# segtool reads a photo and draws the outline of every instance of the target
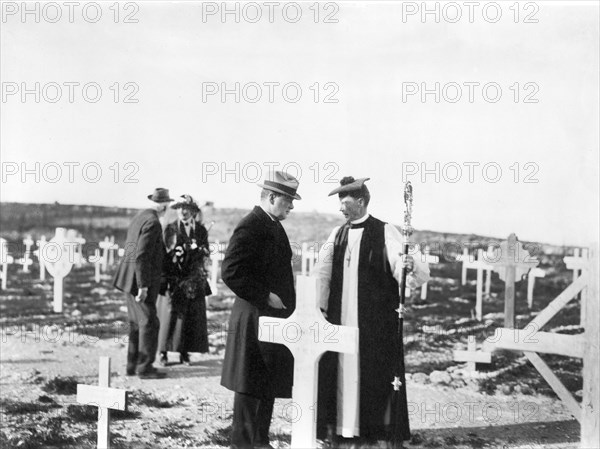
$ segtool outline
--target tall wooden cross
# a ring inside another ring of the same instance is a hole
[[[528,274],[528,283],[527,296],[528,308],[531,309],[533,305],[533,293],[535,282],[535,278],[540,277],[545,277],[545,271],[541,269],[536,267],[531,269]]]
[[[425,246],[423,254],[423,260],[427,263],[431,264],[435,264],[439,263],[439,257],[437,256],[431,255],[430,252],[429,246]],[[421,289],[421,300],[426,300],[428,287],[427,282],[426,282],[422,284]]]
[[[0,263],[2,266],[2,277],[1,286],[2,290],[7,290],[8,264],[13,263],[14,261],[13,257],[8,254],[8,244],[6,240],[0,237]]]
[[[575,281],[589,265],[588,250],[584,249],[580,252],[578,248],[576,248],[573,256],[564,257],[563,260],[567,268],[573,271],[573,280]],[[585,305],[588,295],[588,290],[586,286],[579,294],[580,302],[580,322],[582,326],[585,321],[586,305]]]
[[[110,448],[110,409],[123,410],[127,410],[127,391],[125,390],[110,388],[110,357],[100,357],[99,364],[99,385],[95,386],[80,384],[77,385],[77,402],[86,405],[93,405],[98,407],[98,416],[97,447],[100,449],[106,449]]]
[[[494,260],[490,261],[494,271],[498,272],[501,280],[505,281],[505,302],[504,306],[505,320],[504,327],[512,329],[515,327],[514,301],[515,299],[515,283],[517,278],[519,279],[531,269],[536,267],[540,262],[536,259],[531,257],[528,251],[524,249],[518,241],[516,236],[513,232],[506,241],[502,242]]]
[[[45,279],[45,275],[46,271],[44,259],[42,255],[44,249],[44,245],[47,243],[45,235],[42,235],[40,238],[37,242],[38,249],[35,252],[38,258],[40,271],[40,275],[39,279],[42,281],[46,280]]]
[[[102,250],[102,271],[106,273],[108,261],[108,252],[109,248],[111,248],[114,243],[111,242],[108,236],[106,236],[104,240],[105,241],[99,242],[99,246]]]
[[[318,306],[318,278],[297,275],[297,294],[296,309],[288,319],[268,317],[259,317],[259,340],[286,345],[294,357],[294,375],[292,397],[292,403],[298,412],[297,419],[292,420],[292,434],[291,447],[296,448],[316,448],[316,413],[318,378],[318,363],[323,354],[328,351],[341,353],[354,354],[358,353],[358,328],[334,325],[325,320]]]
[[[488,247],[487,253],[484,253],[484,259],[479,258],[472,261],[467,248],[463,248],[462,260],[462,264],[461,285],[466,285],[467,269],[478,269],[479,265],[481,265],[486,274],[485,279],[485,295],[489,297],[491,288],[491,275],[492,267],[487,262],[490,258],[490,254],[493,254],[493,245]],[[482,284],[483,280],[478,278],[477,283]]]
[[[32,262],[30,256],[31,252],[31,248],[34,243],[30,234],[23,241],[24,246],[25,244],[25,250],[24,255],[22,260],[23,266],[23,272],[28,273],[29,271],[28,267]]]
[[[73,265],[74,259],[73,253],[75,242],[72,242],[67,239],[67,232],[65,228],[56,228],[55,235],[45,246],[41,254],[44,259],[45,266],[54,279],[53,298],[53,309],[55,313],[62,313],[63,309],[63,283],[64,277],[68,275]]]

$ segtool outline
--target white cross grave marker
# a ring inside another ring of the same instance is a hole
[[[439,263],[439,257],[437,256],[430,255],[430,251],[429,246],[426,246],[424,250],[423,257],[424,255],[423,260],[428,263],[431,264],[435,264]],[[421,287],[421,300],[426,300],[428,287],[426,281]]]
[[[99,385],[95,386],[80,384],[77,385],[77,402],[86,405],[93,405],[98,407],[98,416],[97,447],[100,449],[106,449],[110,448],[110,409],[123,410],[127,410],[127,391],[122,389],[110,388],[110,357],[100,357],[99,364]]]
[[[476,363],[484,363],[488,364],[491,363],[491,352],[478,351],[476,345],[476,340],[474,335],[468,335],[468,350],[455,350],[453,354],[454,356],[454,361],[461,362],[467,362],[467,371],[473,374],[476,370]]]
[[[115,260],[115,251],[118,251],[119,247],[115,242],[115,240],[114,236],[111,236],[110,239],[111,246],[108,249],[108,265],[112,266],[114,264]]]
[[[584,249],[580,254],[579,249],[576,248],[573,256],[564,257],[563,260],[567,268],[573,271],[573,279],[574,281],[586,271],[590,263],[588,253],[588,249]],[[585,320],[586,303],[588,296],[588,289],[586,287],[581,290],[579,297],[580,297],[580,323],[584,324]]]
[[[482,264],[481,259],[473,260],[469,254],[468,249],[465,248],[461,257],[462,263],[461,285],[466,285],[467,269],[476,269],[477,271],[479,265]],[[491,265],[487,264],[483,264],[482,268],[484,269],[486,274],[485,279],[485,293],[486,297],[489,297],[491,289],[491,273],[492,269]],[[490,259],[490,254],[493,254],[493,247],[491,244],[488,248],[486,255],[486,261]],[[482,280],[478,279],[478,283],[482,284]]]
[[[50,241],[44,245],[44,249],[41,253],[41,257],[43,257],[45,265],[48,271],[54,278],[54,286],[53,309],[55,313],[62,313],[63,307],[63,283],[64,277],[68,275],[73,265],[75,242],[68,240],[66,228],[56,228],[55,235]]]
[[[100,253],[100,249],[95,249],[94,251],[93,262],[91,257],[90,262],[94,263],[95,269],[95,280],[96,284],[101,282],[100,274],[100,270],[103,259]]]
[[[210,255],[211,261],[211,278],[210,285],[213,295],[216,295],[218,291],[218,279],[219,261],[222,261],[224,258],[224,252],[221,250],[219,241],[218,240],[214,242],[214,246],[211,244],[214,248]]]
[[[83,253],[83,249],[86,242],[86,238],[85,240],[81,235],[75,237],[74,241],[77,243],[75,264],[77,268],[81,268],[85,259]]]
[[[316,259],[318,256],[318,252],[316,252],[314,246],[308,248],[308,244],[304,241],[301,248],[301,274],[304,276],[309,274],[312,270],[315,264]]]
[[[334,325],[325,320],[318,306],[317,285],[318,278],[305,276],[297,276],[297,296],[296,309],[288,319],[282,319],[265,316],[259,318],[259,340],[282,344],[290,350],[294,358],[294,377],[292,395],[292,402],[297,408],[298,414],[292,422],[292,431],[291,448],[316,448],[316,413],[318,378],[318,362],[323,354],[328,351],[352,354],[356,354],[358,350],[358,328]]]
[[[38,249],[35,252],[38,258],[40,271],[40,275],[39,279],[44,282],[45,278],[46,271],[44,259],[42,256],[43,249],[45,244],[47,243],[45,235],[42,235],[38,241],[37,242]]]
[[[515,290],[515,280],[520,278],[531,269],[536,267],[539,263],[537,259],[530,256],[528,251],[523,248],[514,233],[511,233],[506,241],[502,242],[494,260],[489,260],[492,266],[494,271],[498,272],[501,280],[505,281],[505,303],[504,307],[505,319],[504,328],[514,329],[515,324],[514,308]]]
[[[531,269],[528,274],[528,283],[527,296],[528,308],[531,309],[533,304],[533,291],[535,283],[535,277],[545,277],[545,271],[541,269],[536,267]]]
[[[8,244],[6,240],[0,237],[0,262],[2,265],[2,279],[1,286],[2,290],[7,290],[8,264],[14,263],[13,257],[8,254]]]
[[[99,242],[99,246],[102,250],[102,262],[101,260],[102,267],[102,271],[105,272],[107,271],[108,257],[108,252],[109,248],[111,248],[113,244],[110,240],[109,237],[105,237],[104,241],[103,242]]]
[[[28,266],[32,264],[32,261],[30,257],[31,253],[31,248],[34,243],[30,234],[23,241],[24,246],[25,244],[25,251],[24,255],[22,259],[23,268],[23,272],[27,273],[30,271],[29,270]]]

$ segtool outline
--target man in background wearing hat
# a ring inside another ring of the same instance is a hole
[[[340,210],[348,222],[335,228],[320,251],[317,263],[311,274],[321,279],[320,305],[329,322],[359,328],[359,353],[355,355],[326,353],[320,361],[318,419],[318,432],[320,439],[329,438],[334,434],[372,444],[378,440],[389,440],[389,410],[393,389],[392,385],[394,361],[398,354],[395,342],[398,318],[399,286],[404,265],[409,268],[408,287],[415,288],[429,279],[429,268],[419,257],[403,256],[403,239],[396,228],[367,214],[371,194],[364,182],[370,178],[357,179],[346,177],[341,180],[341,186],[331,192],[329,196],[339,194]],[[405,413],[402,417],[403,439],[410,439],[406,401],[406,390],[403,384],[400,393],[403,397]]]
[[[157,349],[159,324],[157,316],[156,302],[159,291],[165,251],[162,229],[159,217],[164,216],[171,200],[168,189],[158,188],[147,198],[156,203],[155,208],[149,208],[140,212],[133,218],[128,230],[125,247],[125,253],[118,267],[113,283],[114,287],[129,294],[127,303],[129,326],[129,341],[126,374],[131,375],[137,374],[141,378],[157,378],[164,377],[164,373],[160,372],[153,367]]]
[[[293,274],[291,264],[292,253],[287,235],[279,221],[286,219],[293,207],[293,201],[302,199],[296,192],[299,184],[295,178],[276,170],[273,180],[265,180],[262,186],[260,206],[256,206],[236,227],[230,240],[222,266],[222,280],[237,296],[231,312],[221,383],[225,387],[235,392],[231,444],[232,448],[250,448],[269,447],[269,430],[275,397],[290,398],[293,376],[293,357],[287,348],[281,345],[258,341],[258,324],[260,316],[289,317],[295,309],[295,295]]]

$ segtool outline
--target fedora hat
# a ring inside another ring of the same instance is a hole
[[[164,188],[156,188],[152,194],[147,196],[149,200],[153,201],[157,203],[169,202],[174,201],[174,200],[170,198],[169,194],[169,190]]]
[[[297,200],[301,200],[301,196],[296,193],[300,182],[294,177],[281,171],[275,171],[274,173],[273,180],[267,179],[264,180],[263,184],[258,184],[259,187],[275,192],[283,194]]]
[[[174,204],[170,207],[174,209],[184,208],[184,207],[189,209],[193,212],[197,212],[201,209],[200,208],[197,203],[190,194],[185,194],[180,196],[181,200],[179,200]]]

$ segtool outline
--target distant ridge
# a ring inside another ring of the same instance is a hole
[[[56,227],[64,227],[78,230],[88,242],[101,241],[107,236],[114,235],[118,244],[124,241],[130,220],[141,209],[90,205],[47,204],[0,202],[0,235],[8,240],[20,242],[29,233],[36,239],[41,235],[52,236]],[[334,226],[343,224],[340,214],[330,214],[315,212],[295,212],[283,223],[291,243],[298,247],[303,241],[310,245],[316,242],[320,246],[324,243]],[[498,242],[501,238],[470,234],[449,233],[424,230],[415,230],[411,238],[414,243],[425,243],[431,246],[433,254],[443,245],[458,247],[454,244],[476,245],[485,249],[488,244]],[[209,240],[214,241],[227,242],[237,224],[249,209],[207,207],[204,211],[204,223],[207,227],[214,221],[209,233]],[[565,247],[546,244],[539,244],[546,254],[564,254]],[[176,215],[170,215],[172,220]]]

